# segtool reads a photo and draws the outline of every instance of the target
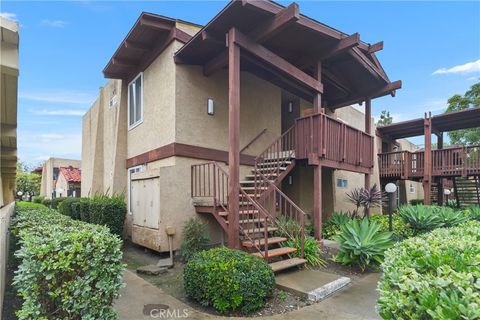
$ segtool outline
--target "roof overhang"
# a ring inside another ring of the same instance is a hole
[[[371,45],[360,40],[359,34],[347,34],[300,14],[298,5],[293,3],[287,7],[268,1],[243,0],[245,1],[232,1],[199,32],[176,53],[175,58],[177,63],[200,65],[204,67],[204,73],[208,75],[219,69],[227,67],[226,48],[226,35],[231,28],[235,28],[239,34],[289,63],[308,75],[312,76],[319,60],[322,64],[322,75],[323,93],[322,100],[332,109],[363,102],[367,97],[374,98],[395,93],[401,86],[401,81],[391,82],[374,53],[384,47],[382,42]],[[258,59],[242,46],[241,68],[277,85],[303,98],[311,101],[316,92],[283,72],[278,70],[275,63]]]
[[[437,134],[456,130],[480,127],[480,107],[471,108],[455,112],[449,112],[434,116],[431,119],[433,132]],[[424,120],[425,119],[421,118],[396,123],[376,128],[379,135],[387,137],[391,139],[396,139],[420,136],[424,134]]]
[[[172,41],[177,40],[185,43],[191,39],[190,35],[176,27],[178,20],[154,14],[143,12],[116,51],[103,70],[104,76],[107,78],[121,79],[128,80],[147,68],[154,60]]]

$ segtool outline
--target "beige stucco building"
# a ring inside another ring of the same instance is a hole
[[[80,181],[66,181],[70,180],[62,173],[62,169],[68,171],[70,167],[74,168],[77,170],[81,168],[81,161],[77,160],[57,158],[50,158],[44,162],[42,169],[42,174],[40,196],[50,199],[54,197],[80,196]]]
[[[206,66],[182,63],[178,53],[193,36],[212,42],[202,26],[143,12],[104,70],[105,77],[111,78],[104,87],[100,88],[98,98],[83,117],[82,166],[82,196],[90,196],[96,193],[125,193],[128,206],[127,234],[134,242],[158,251],[168,251],[167,228],[175,230],[173,249],[179,249],[182,228],[188,219],[194,217],[207,221],[212,241],[217,243],[225,240],[224,228],[214,215],[199,213],[198,204],[192,197],[193,165],[213,161],[223,168],[228,169],[229,143],[229,71],[221,67],[210,73],[210,69],[216,62]],[[240,181],[247,178],[255,164],[255,158],[293,126],[298,118],[313,113],[313,103],[247,70],[242,70],[239,78],[241,109],[239,116]],[[373,160],[372,167],[355,172],[325,167],[322,171],[322,208],[324,221],[333,211],[346,211],[354,209],[345,199],[346,192],[365,185],[365,173],[369,174],[371,185],[380,183],[377,162]],[[282,190],[312,219],[314,208],[314,169],[307,161],[299,161],[279,183]],[[365,131],[365,113],[351,106],[329,110],[327,104],[325,111],[336,123],[345,124],[357,131]],[[373,138],[372,152],[383,147],[380,138]],[[375,208],[374,213],[380,213],[382,208]],[[369,132],[376,132],[373,123]]]

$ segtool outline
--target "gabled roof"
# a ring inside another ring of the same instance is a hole
[[[349,35],[310,18],[300,14],[298,5],[294,3],[285,7],[271,1],[244,0],[242,1],[232,1],[199,32],[176,53],[175,58],[177,63],[193,64],[207,66],[223,63],[222,67],[225,67],[225,43],[226,33],[233,27],[246,36],[309,75],[314,74],[314,67],[318,60],[322,60],[322,82],[325,88],[321,99],[327,102],[327,106],[333,109],[361,102],[367,97],[375,98],[384,95],[395,94],[395,90],[401,88],[401,81],[391,82],[374,53],[383,48],[383,41],[372,45],[360,40],[358,34]],[[277,85],[303,98],[311,100],[314,94],[297,82],[286,79],[286,75],[272,71],[272,64],[267,61],[260,62],[242,51],[241,68]]]
[[[184,43],[188,41],[191,37],[190,35],[176,27],[177,22],[193,25],[200,28],[200,26],[184,21],[146,12],[143,11],[104,69],[103,71],[105,78],[124,79],[128,79],[147,68],[162,51],[174,40],[178,40]]]
[[[434,133],[447,132],[462,129],[467,129],[476,127],[480,127],[480,107],[477,107],[455,112],[449,112],[434,116],[431,117],[432,123],[432,128]],[[377,128],[377,132],[381,135],[394,139],[407,138],[409,137],[420,136],[424,134],[424,119],[422,118],[415,119],[382,126]]]
[[[60,167],[60,172],[65,178],[67,182],[81,182],[81,170],[70,166],[71,167]]]

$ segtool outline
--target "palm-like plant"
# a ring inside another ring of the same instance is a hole
[[[402,219],[411,226],[414,231],[414,235],[430,231],[434,229],[442,226],[442,221],[439,215],[436,214],[436,210],[431,206],[426,206],[420,205],[414,206],[408,205],[406,206],[401,206],[399,209],[399,214]]]
[[[369,265],[378,265],[383,262],[384,251],[391,247],[394,243],[391,232],[382,232],[379,225],[372,221],[371,223],[366,217],[362,220],[352,220],[342,226],[339,234],[336,239],[340,246],[340,252],[333,260],[345,265],[358,265],[362,271]]]
[[[369,217],[369,209],[373,207],[377,207],[381,206],[383,198],[384,198],[382,191],[378,189],[376,184],[374,184],[370,189],[362,188],[361,191],[361,204],[364,208],[364,214],[368,219]]]
[[[346,194],[348,200],[355,205],[356,209],[352,211],[352,218],[356,218],[359,209],[362,204],[363,197],[362,194],[362,189],[360,188],[356,188],[351,191],[351,192]]]

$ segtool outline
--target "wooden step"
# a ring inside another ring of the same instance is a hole
[[[254,179],[256,176],[253,174],[249,175],[244,176],[247,178],[251,178]],[[276,173],[271,173],[273,174],[268,174],[269,177],[278,176],[278,174]]]
[[[282,164],[289,165],[293,162],[291,161],[288,160],[284,161],[272,161],[262,162],[257,164],[258,167],[268,166],[272,166],[272,164],[276,164],[280,163]]]
[[[255,190],[255,189],[254,185],[253,187],[242,187],[241,186],[242,190],[246,191]],[[257,187],[257,190],[266,190],[269,188],[267,187]]]
[[[245,219],[243,220],[239,220],[239,224],[254,223],[260,223],[264,222],[264,219]],[[228,224],[228,221],[225,222]],[[268,218],[267,219],[268,221]]]
[[[258,227],[256,228],[246,229],[245,228],[244,233],[248,234],[257,233],[263,233],[264,231],[264,227]],[[276,227],[267,227],[267,232],[272,232],[278,230],[278,228]]]
[[[274,169],[274,167],[270,167],[268,168],[252,169],[251,170],[252,173],[259,172],[268,171],[266,172],[271,171],[275,171],[277,170],[276,166]],[[288,168],[284,167],[278,167],[279,171],[284,171]]]
[[[288,259],[275,262],[269,264],[274,273],[275,272],[298,266],[303,265],[307,262],[307,260],[300,258],[296,257]]]
[[[260,212],[257,210],[240,210],[239,213],[241,215],[250,214],[254,214]],[[220,216],[224,216],[224,217],[228,216],[228,212],[224,211],[222,211],[218,213]]]
[[[286,239],[288,238],[280,237],[271,237],[267,239],[267,243],[268,245],[273,244],[280,243],[288,240]],[[249,248],[254,247],[254,243],[252,241],[248,240],[249,241],[243,241],[242,244],[244,247],[248,247]],[[262,238],[258,241],[255,241],[255,245],[256,244],[260,246],[264,246],[265,242],[265,240],[266,239]]]
[[[290,254],[296,252],[297,250],[296,248],[288,247],[280,247],[282,248],[277,248],[268,250],[268,256],[269,258],[279,256]],[[264,251],[260,252],[252,253],[252,255],[262,258],[264,255]]]
[[[250,185],[255,183],[255,180],[244,180],[239,182],[241,183],[240,184]],[[272,183],[276,182],[274,180],[270,180],[271,184]]]

